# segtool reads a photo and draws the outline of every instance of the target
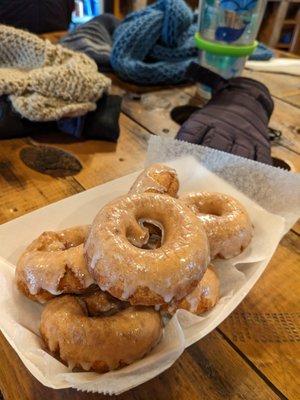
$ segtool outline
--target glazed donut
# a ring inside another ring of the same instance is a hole
[[[86,305],[86,300],[76,296],[64,295],[51,300],[45,307],[42,313],[40,327],[41,336],[50,352],[57,356],[71,368],[79,368],[87,371],[91,370],[103,373],[129,364],[141,358],[151,350],[160,340],[162,333],[162,326],[160,314],[151,308],[139,307],[129,307],[108,315],[104,312],[100,316],[101,306],[96,316],[89,314]],[[102,292],[101,297],[106,296]]]
[[[106,205],[97,215],[92,225],[85,247],[89,270],[95,281],[103,291],[107,291],[116,298],[129,301],[131,304],[150,305],[162,304],[173,299],[180,299],[192,290],[203,276],[209,261],[209,247],[206,234],[197,218],[190,210],[177,200],[169,196],[151,193],[120,198]],[[142,249],[143,245],[148,242],[149,232],[141,223],[145,221],[161,226],[162,234],[162,246],[154,249]]]
[[[132,186],[128,194],[130,195],[135,194],[141,194],[151,192],[169,195],[173,197],[177,197],[177,193],[179,188],[179,183],[176,171],[168,166],[161,164],[153,164],[145,169],[138,177]]]
[[[211,309],[215,306],[219,299],[220,289],[220,284],[219,279],[214,267],[211,264],[206,271],[203,277],[198,284],[194,290],[182,299],[180,301],[174,302],[168,305],[167,309],[170,314],[174,314],[177,309],[184,309],[198,315],[203,313]]]
[[[220,193],[201,192],[199,193],[190,193],[180,199],[198,216],[202,223],[207,234],[210,246],[211,259],[218,257],[228,259],[236,256],[242,252],[249,244],[252,238],[253,232],[253,228],[249,217],[244,207],[235,199],[228,195]]]
[[[89,226],[79,226],[56,232],[51,231],[43,233],[29,245],[21,256],[17,264],[15,275],[17,286],[25,295],[33,300],[43,303],[53,297],[62,293],[80,293],[94,283],[88,270],[83,251],[83,244],[87,236]]]

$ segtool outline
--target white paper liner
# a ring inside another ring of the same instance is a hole
[[[225,180],[267,210],[273,213],[280,215],[286,219],[286,232],[296,222],[299,217],[300,209],[300,174],[291,172],[227,153],[206,147],[172,139],[155,136],[151,136],[148,147],[147,165],[156,162],[163,162],[179,158],[188,155],[193,157],[209,170]],[[215,190],[212,186],[211,190]]]
[[[221,300],[213,310],[200,317],[180,309],[166,326],[162,341],[147,357],[120,370],[100,375],[92,372],[73,372],[45,351],[38,332],[39,323],[42,306],[31,301],[18,292],[14,284],[14,264],[26,245],[43,231],[61,229],[69,226],[90,223],[100,207],[117,196],[126,193],[139,172],[102,185],[43,208],[0,226],[0,305],[0,327],[3,333],[31,373],[43,384],[56,389],[72,387],[87,391],[117,394],[130,389],[156,376],[171,366],[187,346],[202,338],[224,320],[246,295],[262,273],[275,250],[284,232],[296,219],[295,207],[288,212],[286,205],[291,192],[285,191],[284,198],[272,199],[272,207],[280,214],[289,217],[287,222],[280,216],[269,213],[225,181],[208,170],[191,157],[187,157],[167,163],[178,171],[182,192],[205,190],[212,190],[228,193],[239,199],[247,209],[254,224],[254,238],[249,247],[239,256],[227,261],[219,261],[215,263],[219,273],[221,282]],[[253,189],[253,181],[248,173],[254,169],[251,163],[242,161],[239,180],[235,171],[236,182],[241,182],[239,188],[251,195]],[[222,160],[224,152],[220,155],[211,157],[210,168],[226,171],[231,164],[235,170],[237,163],[234,156]],[[159,144],[151,139],[148,160],[159,161],[168,159],[170,149],[160,147],[160,154],[156,147]],[[281,182],[283,171],[277,170],[270,173],[267,166],[266,182],[271,175],[273,182],[271,186],[274,196],[277,178]],[[206,165],[209,158],[203,149],[201,155]],[[261,194],[257,197],[261,203],[270,204]],[[261,166],[262,170],[259,176],[263,182],[264,166]],[[171,141],[170,145],[177,151],[178,147]],[[292,177],[289,181],[289,189],[294,182]],[[188,146],[190,153],[194,152],[193,147]],[[247,171],[247,163],[251,164]],[[282,196],[282,189],[278,193]],[[247,192],[247,180],[249,187]]]

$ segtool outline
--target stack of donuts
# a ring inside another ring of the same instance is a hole
[[[199,315],[213,308],[219,299],[219,279],[211,261],[216,258],[231,258],[242,252],[251,241],[253,228],[247,212],[237,200],[225,194],[204,192],[187,194],[178,198],[179,183],[176,171],[162,164],[154,164],[145,170],[136,180],[127,195],[120,197],[105,205],[99,212],[90,226],[79,226],[56,232],[44,232],[28,246],[19,259],[16,270],[16,284],[20,291],[30,299],[45,304],[41,317],[40,330],[46,349],[74,370],[91,370],[103,373],[129,364],[143,357],[161,340],[163,329],[162,315],[172,315],[180,308]]]

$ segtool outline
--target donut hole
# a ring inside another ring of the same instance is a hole
[[[210,217],[208,216],[214,217],[218,217],[222,216],[222,211],[221,207],[218,207],[215,205],[207,203],[208,204],[196,204],[193,211],[197,214],[201,216],[205,216]]]
[[[153,250],[161,247],[163,243],[164,231],[163,227],[161,223],[155,220],[144,218],[139,218],[127,228],[126,233],[127,240],[135,247],[146,250]]]
[[[149,233],[149,238],[146,244],[143,245],[142,248],[148,250],[146,249],[151,250],[155,249],[160,248],[162,244],[163,234],[163,228],[157,224],[156,225],[151,222],[143,221],[139,223],[141,223],[143,227],[147,229]]]
[[[163,242],[163,226],[157,221],[142,218],[137,221],[139,226],[143,233],[142,235],[138,235],[136,229],[132,230],[127,231],[127,238],[132,245],[139,248],[147,250],[153,250],[161,247]],[[135,235],[133,231],[135,230]]]

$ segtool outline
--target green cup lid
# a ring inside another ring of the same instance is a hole
[[[219,55],[238,57],[244,57],[249,55],[253,53],[258,44],[256,40],[252,44],[246,45],[231,45],[223,44],[216,42],[212,42],[207,40],[202,37],[198,31],[194,36],[196,45],[199,49],[207,51],[207,52]]]

